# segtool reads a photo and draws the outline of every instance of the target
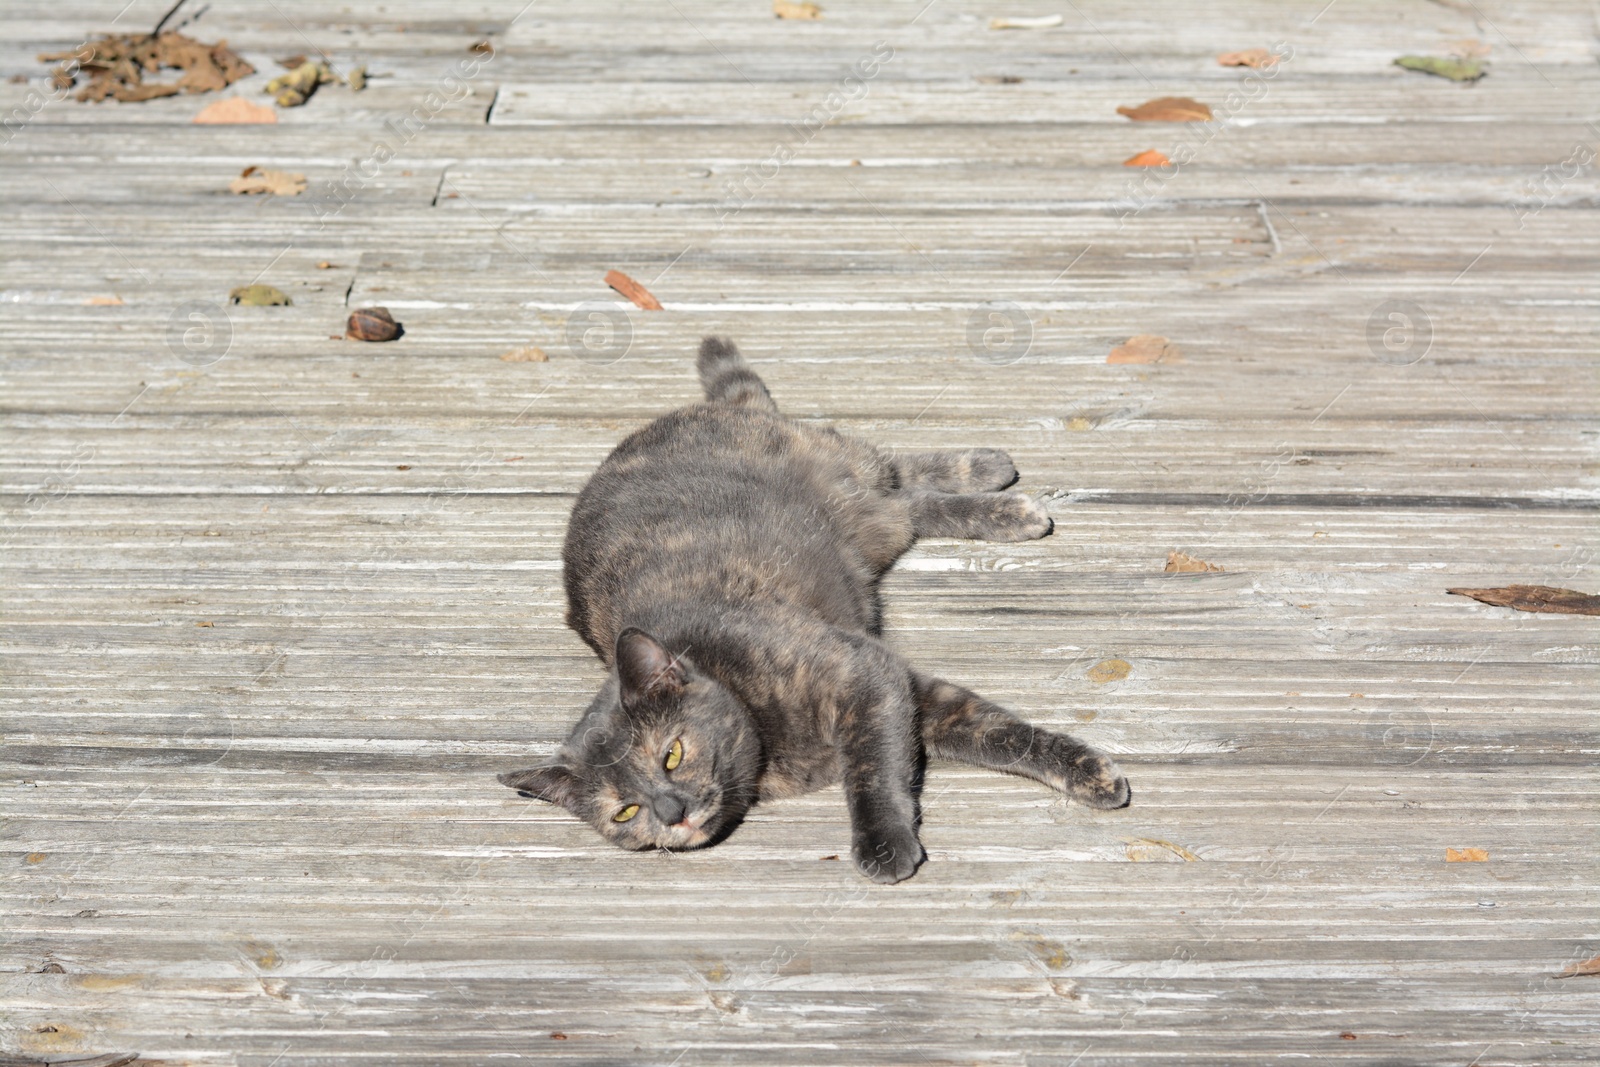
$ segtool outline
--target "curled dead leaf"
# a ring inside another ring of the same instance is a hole
[[[1490,854],[1485,850],[1478,848],[1470,848],[1460,849],[1446,848],[1446,862],[1487,862]]]
[[[1279,57],[1264,48],[1254,48],[1240,51],[1224,53],[1217,56],[1217,62],[1223,66],[1245,66],[1254,69],[1263,69],[1276,65]]]
[[[1185,97],[1165,97],[1148,101],[1136,107],[1118,107],[1117,112],[1135,121],[1160,121],[1164,122],[1209,121],[1213,116],[1211,109],[1203,103]]]
[[[303,174],[251,167],[229,183],[229,190],[236,194],[265,194],[279,196],[295,196],[305,191],[307,184]]]
[[[1165,154],[1157,150],[1151,149],[1137,154],[1123,161],[1123,166],[1140,167],[1158,167],[1170,165],[1172,161]]]
[[[798,20],[819,20],[822,16],[822,10],[817,4],[808,2],[791,2],[791,0],[773,0],[772,8],[774,16],[779,19]]]
[[[1176,363],[1182,361],[1181,350],[1165,338],[1157,335],[1136,335],[1111,350],[1106,360],[1108,364]]]
[[[321,84],[337,80],[327,65],[319,62],[307,61],[295,69],[268,82],[263,91],[274,95],[276,104],[281,107],[293,107],[303,105]]]
[[[401,324],[396,321],[386,307],[371,307],[353,311],[347,321],[346,338],[367,342],[386,342],[398,339],[404,332]]]
[[[197,124],[272,124],[278,122],[277,114],[272,107],[253,103],[241,97],[233,97],[211,103],[201,110],[192,121]]]
[[[1171,551],[1168,555],[1166,565],[1164,569],[1164,573],[1187,573],[1222,572],[1226,569],[1221,566],[1209,563],[1181,552]]]
[[[1484,588],[1453,588],[1445,590],[1449,594],[1466,596],[1484,603],[1528,612],[1588,615],[1600,615],[1600,596],[1557,587],[1522,585],[1512,585],[1504,587]]]
[[[645,287],[629,276],[619,271],[612,270],[605,275],[604,280],[606,284],[643,310],[664,310],[661,304]]]

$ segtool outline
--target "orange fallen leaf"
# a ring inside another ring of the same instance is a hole
[[[1112,349],[1106,360],[1107,364],[1158,363],[1170,363],[1181,362],[1181,350],[1165,338],[1157,335],[1136,335]]]
[[[1507,607],[1526,612],[1600,615],[1600,597],[1572,590],[1546,586],[1513,585],[1504,587],[1484,588],[1448,588],[1446,593],[1466,596],[1490,605]]]
[[[1168,556],[1164,572],[1171,573],[1223,572],[1225,568],[1221,566],[1209,563],[1181,552],[1171,551]]]
[[[241,175],[230,182],[229,191],[238,194],[267,194],[279,196],[295,196],[305,191],[307,184],[304,174],[252,167],[247,168]]]
[[[773,0],[773,13],[776,18],[796,20],[819,20],[822,16],[822,10],[818,5],[808,2],[791,2],[791,0]]]
[[[1276,65],[1279,57],[1263,48],[1256,48],[1245,50],[1219,54],[1216,61],[1223,66],[1245,66],[1255,69],[1262,69]]]
[[[114,295],[112,296],[99,296],[91,297],[85,302],[87,306],[122,306],[125,302],[119,297]]]
[[[1136,107],[1118,107],[1117,112],[1135,121],[1210,121],[1213,116],[1211,110],[1207,105],[1189,98],[1177,97],[1165,97],[1149,101]]]
[[[195,623],[195,627],[208,628],[214,628],[214,622],[210,621],[201,621]]]
[[[500,360],[508,362],[547,362],[549,357],[542,349],[534,346],[526,346],[509,351],[499,356]]]
[[[38,852],[31,852],[25,855],[24,860],[25,864],[34,865],[39,864],[47,858],[47,854]]]
[[[276,112],[272,107],[253,103],[240,97],[231,97],[226,99],[213,102],[201,110],[192,121],[199,124],[271,124],[279,122]]]
[[[1446,862],[1487,862],[1490,854],[1485,850],[1477,848],[1456,849],[1446,848]]]
[[[1122,165],[1133,167],[1157,167],[1171,165],[1171,159],[1158,150],[1151,149],[1137,154],[1124,161]]]
[[[1560,978],[1600,975],[1600,955],[1568,966],[1553,977]]]
[[[605,275],[604,280],[606,284],[640,308],[646,310],[663,310],[662,306],[656,298],[638,282],[620,271],[612,270]]]

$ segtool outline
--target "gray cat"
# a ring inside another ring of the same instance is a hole
[[[781,416],[763,383],[726,339],[706,338],[697,363],[707,402],[672,412],[629,436],[608,457],[578,496],[563,549],[569,623],[609,669],[609,677],[557,755],[545,766],[501,774],[503,784],[570,810],[622,848],[692,849],[718,842],[759,802],[813,791],[842,780],[851,821],[853,859],[866,878],[889,884],[910,877],[922,860],[915,792],[922,752],[1026,776],[1099,809],[1128,805],[1129,785],[1112,760],[1069,736],[1036,728],[974,693],[912,667],[881,636],[880,576],[921,536],[1017,541],[1047,537],[1054,525],[1042,507],[1022,492],[1000,492],[1018,477],[1010,458],[998,449],[888,454],[865,442]]]

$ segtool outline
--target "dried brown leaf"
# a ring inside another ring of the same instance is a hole
[[[1255,48],[1245,50],[1219,54],[1216,61],[1223,66],[1244,66],[1256,69],[1263,69],[1276,65],[1279,57],[1264,48]]]
[[[1525,585],[1512,585],[1504,587],[1484,588],[1448,588],[1446,593],[1466,596],[1484,603],[1528,612],[1588,615],[1600,615],[1600,596],[1557,587]]]
[[[664,310],[658,300],[640,283],[620,271],[612,270],[605,275],[604,280],[606,284],[640,308],[646,310]]]
[[[1157,121],[1170,122],[1193,121],[1209,121],[1213,116],[1211,110],[1207,105],[1189,98],[1177,97],[1165,97],[1149,101],[1136,107],[1118,107],[1117,112],[1135,121]]]
[[[279,120],[273,107],[255,104],[241,97],[232,97],[211,103],[201,110],[192,121],[198,124],[274,124]]]
[[[1166,565],[1164,569],[1164,573],[1187,573],[1222,572],[1226,569],[1221,566],[1209,563],[1181,552],[1171,551],[1168,555]]]
[[[1182,361],[1181,350],[1165,338],[1157,335],[1136,335],[1111,350],[1106,360],[1107,364],[1124,364],[1173,363]]]
[[[251,167],[230,182],[229,190],[236,194],[265,194],[283,196],[295,196],[305,191],[307,184],[303,174]]]

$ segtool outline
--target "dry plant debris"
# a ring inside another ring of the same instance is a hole
[[[1585,960],[1570,965],[1554,976],[1561,979],[1582,976],[1589,976],[1600,975],[1600,956]]]
[[[1171,551],[1168,555],[1164,573],[1190,573],[1223,572],[1225,568],[1176,551]]]
[[[996,17],[991,19],[988,25],[990,30],[1035,29],[1042,29],[1051,28],[1062,25],[1065,17],[1057,13],[1056,15],[1033,17]]]
[[[220,90],[254,72],[254,68],[221,41],[214,44],[202,43],[175,31],[154,34],[109,35],[66,52],[39,54],[39,62],[60,62],[51,79],[57,89],[72,88],[84,77],[87,83],[73,95],[78,101],[93,102],[114,99],[125,102],[135,102],[184,93],[200,93]],[[165,69],[175,69],[183,72],[176,82],[155,82],[145,80]]]
[[[230,303],[246,306],[264,307],[269,306],[289,306],[292,302],[288,296],[276,288],[265,284],[257,283],[236,288],[230,291]]]
[[[1600,596],[1557,587],[1525,585],[1511,585],[1505,587],[1483,588],[1452,588],[1445,591],[1450,594],[1466,596],[1484,603],[1528,612],[1588,615],[1600,615]]]
[[[643,310],[664,310],[658,300],[640,283],[620,271],[612,270],[605,275],[604,280],[606,284]]]
[[[1137,167],[1156,167],[1171,165],[1171,159],[1160,151],[1152,149],[1137,154],[1122,162],[1124,166]]]
[[[229,190],[236,194],[265,194],[281,196],[295,196],[305,191],[307,184],[303,174],[285,172],[252,166],[246,168],[241,175],[230,182]]]
[[[1245,50],[1219,54],[1216,61],[1223,66],[1245,66],[1254,69],[1262,69],[1276,65],[1278,57],[1264,48],[1255,48]]]
[[[275,124],[278,120],[275,110],[268,106],[255,104],[241,97],[232,97],[212,102],[200,111],[192,121],[198,124]]]
[[[1210,121],[1213,117],[1211,109],[1203,103],[1185,97],[1164,97],[1148,101],[1136,107],[1118,107],[1117,112],[1135,121],[1181,122],[1186,121]]]
[[[289,72],[271,80],[263,91],[275,95],[275,101],[279,107],[293,107],[303,105],[320,85],[339,80],[324,63],[307,61]]]
[[[351,313],[347,321],[346,338],[367,342],[384,342],[396,340],[404,332],[401,324],[396,322],[387,308],[379,306],[357,310]]]
[[[535,346],[526,346],[514,349],[503,354],[499,357],[501,361],[510,362],[547,362],[549,357],[543,350]]]
[[[791,0],[773,0],[773,13],[776,18],[795,20],[819,20],[822,16],[822,10],[818,5],[808,2],[791,2]]]
[[[1395,58],[1394,64],[1405,69],[1446,78],[1453,81],[1470,83],[1482,78],[1488,74],[1487,66],[1479,59],[1474,57],[1439,57],[1408,55]]]
[[[1168,855],[1175,856],[1185,862],[1199,861],[1201,857],[1183,846],[1161,839],[1141,838],[1125,839],[1125,853],[1131,862],[1165,861]]]
[[[1470,848],[1460,849],[1446,848],[1446,862],[1487,862],[1490,854],[1485,850],[1478,848]]]
[[[1124,364],[1173,363],[1182,361],[1181,351],[1178,346],[1157,335],[1135,335],[1111,350],[1106,360],[1107,364]]]

